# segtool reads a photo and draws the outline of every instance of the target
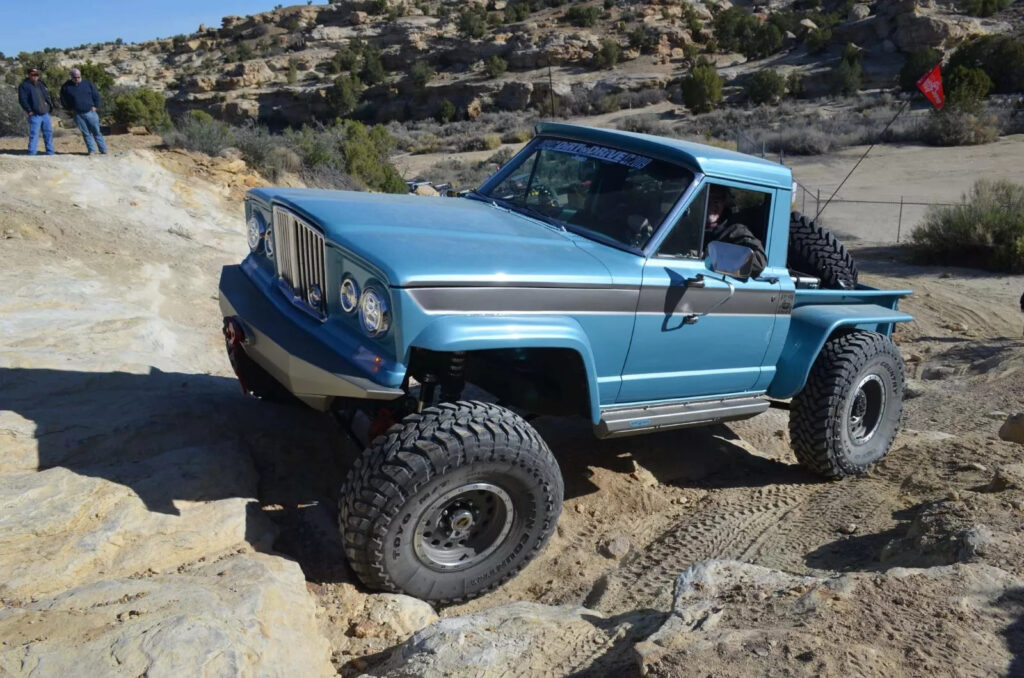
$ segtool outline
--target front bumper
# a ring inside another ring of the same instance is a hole
[[[219,302],[223,317],[237,319],[246,337],[234,350],[242,350],[294,395],[315,408],[325,410],[334,397],[359,399],[392,400],[405,394],[403,390],[379,385],[360,374],[354,364],[322,342],[319,338],[289,317],[272,303],[237,265],[223,267],[219,287]]]

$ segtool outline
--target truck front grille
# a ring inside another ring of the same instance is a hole
[[[300,301],[322,316],[326,308],[326,288],[325,242],[322,233],[286,209],[275,206],[273,210],[273,234],[276,253],[275,261],[278,275],[293,289],[297,302]],[[316,285],[318,294],[309,294]]]

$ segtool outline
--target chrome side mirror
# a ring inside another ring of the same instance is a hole
[[[753,252],[749,247],[718,241],[711,241],[707,247],[706,265],[711,271],[744,281],[750,278],[753,266]]]

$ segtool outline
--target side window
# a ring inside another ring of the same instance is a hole
[[[709,189],[707,216],[705,226],[705,239],[703,251],[709,241],[718,239],[731,240],[737,237],[734,230],[729,227],[735,225],[743,225],[758,240],[764,249],[771,211],[771,194],[767,192],[710,184]]]
[[[705,185],[692,199],[659,249],[657,256],[696,258],[700,256],[709,186]]]

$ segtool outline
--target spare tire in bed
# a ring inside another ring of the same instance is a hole
[[[791,212],[787,265],[789,269],[820,278],[822,288],[837,289],[852,289],[856,287],[858,276],[857,269],[853,259],[843,244],[829,231],[798,212]]]

